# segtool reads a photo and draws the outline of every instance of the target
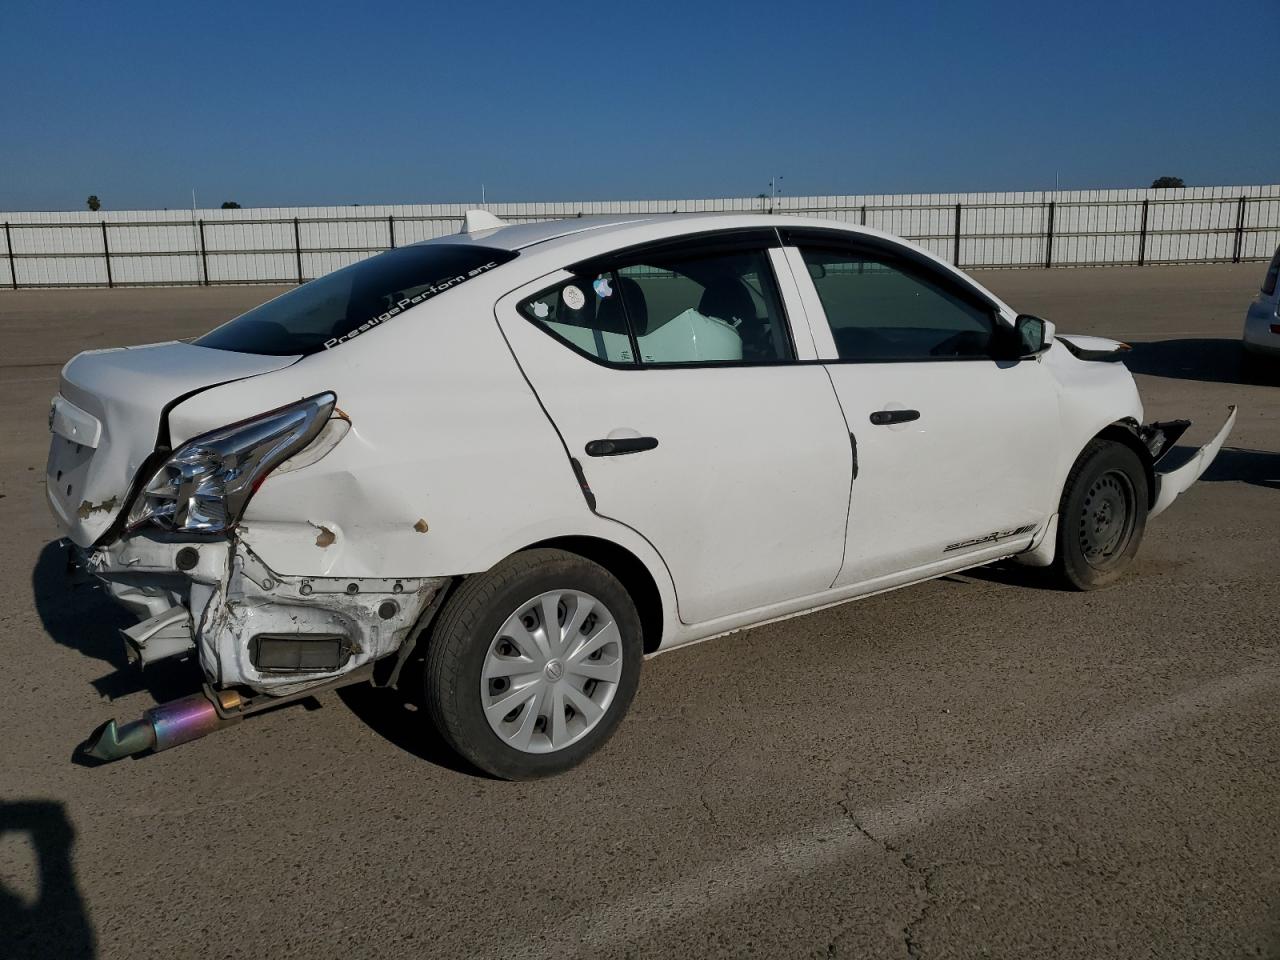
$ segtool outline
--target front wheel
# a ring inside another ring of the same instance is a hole
[[[1131,564],[1144,534],[1149,504],[1149,494],[1145,469],[1136,453],[1122,444],[1096,438],[1087,445],[1070,472],[1060,502],[1054,574],[1065,585],[1080,590],[1090,590],[1105,586],[1117,580]]]
[[[558,773],[578,764],[613,735],[637,689],[642,655],[641,628],[634,604],[621,584],[603,567],[576,555],[554,549],[537,549],[516,554],[485,573],[468,578],[445,606],[427,651],[426,697],[433,720],[454,749],[480,769],[504,779],[525,780]]]

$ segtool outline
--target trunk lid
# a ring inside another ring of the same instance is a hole
[[[64,534],[80,546],[88,547],[106,532],[126,505],[138,469],[156,448],[167,409],[177,400],[215,385],[268,373],[292,365],[299,357],[246,354],[209,348],[177,341],[143,346],[90,351],[77,355],[62,370],[59,392],[50,414],[51,443],[45,487],[50,507]]]

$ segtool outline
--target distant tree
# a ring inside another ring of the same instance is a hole
[[[221,209],[240,209],[241,205],[237,202],[233,201],[224,201],[221,205]]]
[[[97,195],[90,195],[87,199],[87,205],[89,210],[95,212],[100,210],[101,204]]]
[[[1154,180],[1151,185],[1152,188],[1183,188],[1186,186],[1183,180],[1179,177],[1165,176],[1161,176]]]

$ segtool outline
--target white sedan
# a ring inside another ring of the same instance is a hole
[[[1280,359],[1280,247],[1277,248],[1264,277],[1260,291],[1248,309],[1242,337],[1246,366],[1255,368],[1261,373],[1263,362]]]
[[[545,776],[576,765],[614,733],[636,690],[644,656],[1013,556],[1083,590],[1111,583],[1130,565],[1147,523],[1207,468],[1232,426],[1234,411],[1212,442],[1172,473],[1159,465],[1186,423],[1148,424],[1116,341],[1058,335],[927,252],[889,235],[824,220],[744,215],[580,219],[515,225],[472,211],[461,234],[389,251],[298,287],[195,340],[83,353],[66,364],[52,409],[47,499],[86,567],[140,620],[124,637],[141,662],[195,655],[207,676],[204,689],[124,725],[106,722],[83,748],[101,761],[183,742],[286,700],[360,680],[394,686],[415,647],[425,653],[425,697],[440,733],[471,763],[501,778]]]

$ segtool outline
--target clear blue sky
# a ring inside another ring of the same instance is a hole
[[[1039,189],[1109,186],[1143,186],[1164,173],[1198,184],[1280,181],[1280,1],[983,3],[700,2],[371,2],[63,3],[2,0],[0,15],[0,210],[80,209],[91,192],[109,209],[189,206],[193,185],[203,207],[233,198],[244,206],[478,200],[482,181],[490,201],[755,195],[780,173],[785,194]]]

